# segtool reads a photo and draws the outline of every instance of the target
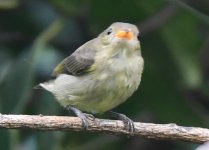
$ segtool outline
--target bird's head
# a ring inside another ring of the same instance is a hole
[[[110,45],[118,47],[118,46],[129,47],[133,47],[133,48],[138,46],[139,44],[138,38],[139,32],[138,28],[134,25],[129,23],[116,22],[111,25],[104,31],[99,35],[99,37],[101,40],[101,41],[105,46]]]

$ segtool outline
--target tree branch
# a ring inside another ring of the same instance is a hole
[[[177,13],[177,8],[175,3],[171,3],[169,4],[164,8],[158,12],[154,15],[149,18],[140,24],[139,23],[139,28],[142,36],[148,33],[153,31],[154,30],[155,30],[162,25]]]
[[[175,124],[161,124],[145,123],[135,122],[135,131],[132,133],[127,132],[124,127],[123,121],[113,120],[99,119],[95,118],[95,119],[89,120],[90,122],[89,128],[85,132],[96,132],[111,133],[117,135],[139,136],[149,138],[161,139],[172,140],[180,140],[201,143],[209,141],[209,129],[200,128],[196,127],[188,127],[178,126]],[[0,114],[0,128],[15,129],[31,129],[35,130],[54,131],[83,131],[82,124],[80,119],[76,117],[58,116],[54,116],[32,115],[4,115]]]

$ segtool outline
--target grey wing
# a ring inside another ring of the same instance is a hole
[[[89,72],[91,67],[94,62],[94,59],[96,51],[92,47],[90,48],[87,46],[83,46],[73,53],[73,54],[66,58],[59,64],[57,66],[54,70],[52,75],[55,76],[60,75],[58,74],[63,74],[78,75],[82,75]]]

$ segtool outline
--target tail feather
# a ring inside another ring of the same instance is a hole
[[[44,89],[43,86],[42,86],[39,84],[35,86],[34,89]]]
[[[50,91],[54,90],[53,89],[53,81],[48,81],[50,82],[41,83],[34,87],[34,89],[44,89]]]

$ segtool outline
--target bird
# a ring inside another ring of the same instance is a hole
[[[134,122],[129,118],[126,115],[112,111],[113,108],[124,102],[137,90],[140,83],[144,65],[144,61],[141,52],[140,40],[138,40],[139,32],[137,26],[129,23],[119,22],[113,23],[95,38],[87,42],[81,46],[57,65],[53,71],[52,75],[55,78],[40,84],[38,86],[52,93],[61,105],[74,113],[78,117],[81,119],[84,129],[88,129],[89,125],[89,117],[98,114],[107,113],[114,117],[123,121],[126,129],[132,133],[134,130]]]

